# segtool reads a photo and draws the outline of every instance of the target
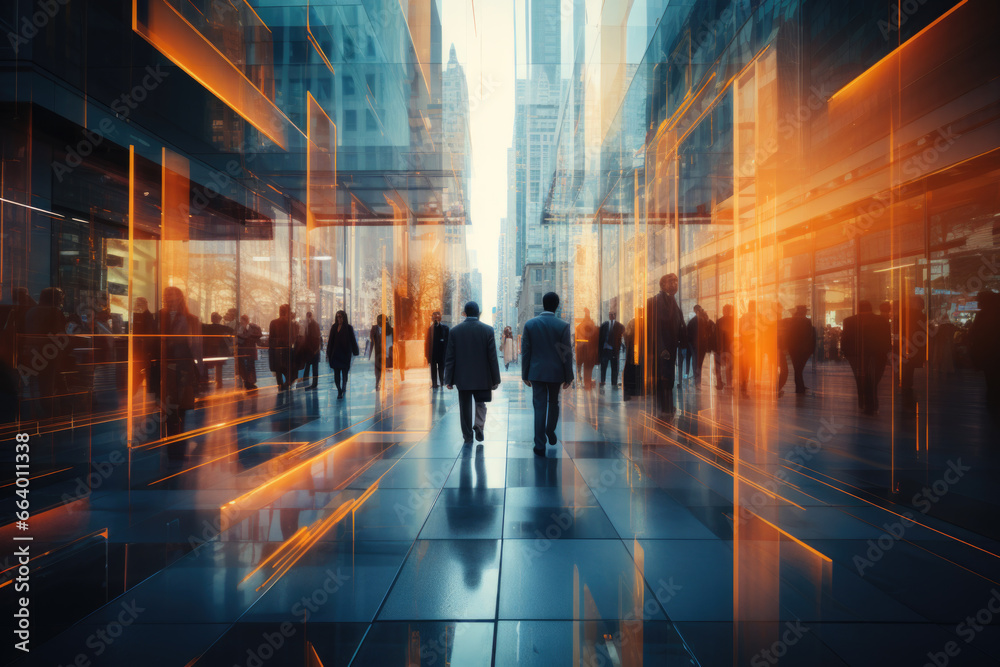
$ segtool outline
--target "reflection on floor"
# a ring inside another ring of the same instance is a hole
[[[960,378],[930,385],[931,417],[896,409],[888,392],[881,417],[857,416],[845,367],[828,367],[810,377],[814,391],[804,397],[733,399],[731,393],[688,386],[677,396],[686,410],[671,422],[653,418],[642,398],[623,403],[620,390],[566,391],[559,443],[544,459],[532,455],[530,395],[511,372],[489,408],[485,442],[463,447],[454,393],[427,388],[427,373],[408,373],[389,409],[378,412],[369,377],[361,380],[348,402],[336,402],[327,382],[316,392],[296,392],[272,416],[240,431],[236,443],[193,439],[191,464],[165,475],[150,461],[145,489],[132,482],[132,494],[94,491],[80,520],[115,535],[108,572],[125,564],[123,593],[32,652],[31,665],[70,665],[82,657],[97,665],[546,665],[975,665],[1000,663],[1000,529],[997,524],[997,431],[982,415],[977,384]]]

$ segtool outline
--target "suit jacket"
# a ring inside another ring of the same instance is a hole
[[[318,354],[322,347],[322,343],[321,332],[319,324],[316,320],[306,322],[305,351],[312,355]]]
[[[556,317],[553,313],[546,311],[525,323],[522,337],[522,380],[534,382],[565,383],[572,382],[574,378],[570,324]]]
[[[162,403],[169,409],[173,404],[182,409],[190,409],[194,407],[195,399],[195,390],[202,376],[203,354],[201,325],[196,315],[176,313],[172,316],[168,310],[162,309],[158,312],[159,336],[154,374],[157,381],[151,385],[160,395]]]
[[[722,315],[716,322],[716,349],[721,353],[731,353],[733,349],[734,321],[733,316]]]
[[[475,318],[470,317],[450,330],[446,349],[444,378],[446,386],[458,386],[460,391],[477,391],[490,390],[501,382],[494,329]]]
[[[613,322],[609,320],[601,324],[599,335],[599,352],[601,355],[606,354],[617,354],[620,350],[625,329],[624,325],[616,320]],[[605,346],[606,343],[610,345],[613,350],[607,350]],[[610,332],[610,341],[609,338],[609,330]]]
[[[428,329],[425,338],[425,357],[428,363],[435,359],[439,359],[443,358],[446,352],[450,328],[442,323],[438,323],[438,337],[434,336],[435,325],[433,323]]]
[[[801,317],[791,317],[782,320],[779,336],[782,348],[787,350],[793,359],[806,360],[814,353],[816,342],[815,331],[809,318]]]
[[[860,313],[845,318],[842,325],[841,350],[844,356],[853,361],[872,361],[884,363],[892,346],[890,324],[885,318],[873,313]]]
[[[598,363],[599,350],[598,345],[599,329],[592,319],[588,317],[580,322],[577,326],[575,332],[576,354],[578,364],[594,364]]]
[[[210,323],[201,325],[201,332],[203,336],[203,353],[205,357],[227,357],[232,356],[232,337],[233,333],[230,328],[222,324],[217,324]]]
[[[666,377],[669,365],[675,363],[677,347],[687,347],[687,331],[683,316],[675,298],[662,291],[647,300],[647,336],[648,358],[656,364],[658,377]],[[665,351],[670,355],[666,360],[662,356]]]
[[[338,333],[335,324],[331,326],[328,338],[327,353],[327,360],[332,369],[349,369],[352,361],[352,356],[358,356],[360,352],[352,325],[344,325]]]

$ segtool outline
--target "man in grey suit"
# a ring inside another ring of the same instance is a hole
[[[452,328],[448,337],[445,358],[444,381],[449,390],[457,385],[459,393],[461,425],[465,444],[471,444],[474,430],[477,440],[483,441],[487,402],[491,400],[492,392],[501,383],[494,329],[479,321],[479,305],[471,301],[465,305],[466,320]],[[475,404],[475,425],[472,418],[472,404],[473,400]]]
[[[534,424],[534,454],[544,457],[546,440],[554,446],[557,441],[555,430],[558,422],[560,384],[563,389],[568,389],[574,378],[570,324],[554,316],[560,302],[557,293],[549,292],[543,296],[543,313],[525,323],[522,338],[522,380],[533,392]]]

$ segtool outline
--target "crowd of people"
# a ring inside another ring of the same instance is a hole
[[[619,321],[614,306],[600,325],[585,308],[566,345],[574,380],[585,392],[595,388],[595,369],[600,368],[599,388],[605,392],[609,369],[611,389],[622,388],[624,400],[646,394],[653,396],[662,415],[675,412],[674,390],[689,382],[701,387],[706,360],[713,360],[715,389],[731,388],[745,398],[764,375],[779,398],[783,395],[791,367],[795,394],[807,394],[804,372],[809,359],[848,361],[855,381],[859,411],[872,415],[879,411],[878,388],[887,371],[898,382],[904,405],[914,406],[914,372],[929,363],[942,372],[951,373],[960,364],[984,370],[991,406],[1000,401],[1000,353],[992,341],[1000,334],[1000,295],[987,290],[978,295],[978,313],[970,325],[958,326],[945,317],[929,323],[920,295],[901,302],[879,304],[878,312],[866,300],[837,327],[813,325],[805,305],[795,305],[786,317],[780,304],[748,302],[739,318],[729,303],[715,322],[699,304],[687,321],[676,297],[679,283],[674,273],[661,278],[659,292],[646,300],[626,325]],[[63,290],[53,287],[42,289],[37,303],[25,288],[16,290],[2,330],[5,393],[27,400],[34,417],[58,416],[84,375],[105,363],[132,359],[130,383],[125,364],[116,364],[117,388],[150,392],[168,409],[162,417],[167,436],[183,430],[184,412],[193,406],[196,392],[224,389],[223,369],[232,361],[236,383],[245,392],[257,391],[258,358],[263,350],[279,391],[287,391],[298,381],[306,390],[316,390],[324,343],[319,321],[308,311],[300,322],[288,304],[281,305],[266,331],[232,307],[223,314],[214,311],[206,324],[188,310],[183,292],[177,287],[164,288],[161,310],[151,313],[147,298],[137,297],[129,324],[118,323],[107,308],[88,307],[67,315]],[[358,337],[344,309],[336,312],[324,346],[339,401],[346,396],[352,361],[362,355]],[[376,390],[380,390],[384,368],[396,368],[404,380],[405,344],[394,345],[391,320],[379,314],[368,332],[363,355],[373,360]],[[449,385],[448,354],[459,326],[449,327],[436,310],[425,333],[424,350],[433,389]],[[505,326],[490,354],[508,370],[513,363],[530,368],[528,340]],[[131,350],[123,332],[131,327]],[[8,413],[18,401],[8,401]]]

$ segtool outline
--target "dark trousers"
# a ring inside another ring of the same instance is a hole
[[[382,377],[383,364],[380,350],[376,350],[376,355],[374,363],[374,370],[376,382],[376,389],[377,391],[380,387]]]
[[[484,425],[486,410],[486,406],[485,402],[479,402],[475,400],[475,391],[469,390],[459,390],[460,417],[461,427],[465,442],[471,442],[473,438],[473,433],[474,417],[475,415],[475,426],[481,429]]]
[[[777,389],[780,393],[787,381],[788,371],[787,355],[783,350],[778,352],[778,376]]]
[[[544,447],[547,439],[550,444],[556,444],[557,438],[555,430],[558,423],[559,413],[559,401],[560,383],[555,383],[536,381],[531,381],[533,397],[532,401],[534,412],[534,447]]]
[[[256,371],[256,361],[249,352],[241,352],[238,358],[239,371],[239,375],[243,382],[246,389],[256,385],[257,378]]]
[[[223,386],[222,374],[224,362],[218,361],[210,362],[205,363],[206,373],[206,381],[210,383],[212,379],[211,376],[214,368],[215,383],[216,387],[221,389]]]
[[[342,369],[338,368],[334,368],[333,371],[335,385],[339,392],[343,393],[346,389],[348,379],[349,369],[347,368]]]
[[[803,373],[809,357],[805,356],[806,357],[792,357],[792,361],[796,394],[797,393],[805,393],[806,389]]]
[[[606,382],[606,374],[609,362],[611,366],[612,378],[612,385],[618,385],[619,363],[619,356],[618,351],[605,350],[602,354],[601,362],[600,381],[602,385]]]
[[[878,387],[885,368],[885,362],[877,359],[866,359],[848,358],[855,378],[858,396],[858,407],[866,411],[875,411],[879,410]]]
[[[733,360],[732,353],[727,351],[718,351],[714,353],[715,355],[715,363],[717,386],[720,388],[724,387],[727,381],[731,387],[735,385],[733,373]]]
[[[707,354],[707,350],[702,350],[700,349],[696,351],[694,361],[694,381],[696,386],[700,386],[702,379],[702,371],[705,358]]]
[[[682,347],[677,349],[677,365],[679,366],[682,373],[691,373],[693,350],[689,347]]]
[[[320,359],[320,354],[317,350],[315,354],[308,358],[305,364],[302,377],[303,381],[307,380],[310,374],[310,369],[312,370],[313,382],[311,386],[317,386],[318,380],[318,371]]]
[[[433,387],[444,385],[444,360],[443,353],[441,357],[433,356],[430,362],[430,372]]]
[[[167,438],[179,435],[184,432],[184,426],[186,410],[176,407],[168,406],[166,410],[161,412],[161,421]],[[172,461],[180,461],[186,456],[187,440],[183,439],[178,439],[168,443],[166,447],[168,459]]]

